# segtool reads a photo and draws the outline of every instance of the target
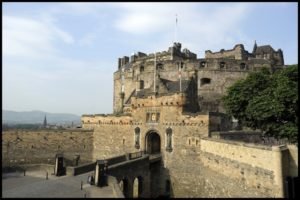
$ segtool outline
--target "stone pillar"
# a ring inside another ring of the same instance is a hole
[[[283,151],[288,150],[286,146],[287,145],[282,145],[278,146],[272,146],[274,165],[274,179],[275,183],[278,187],[278,189],[275,197],[284,198],[285,194],[284,189],[284,179],[283,156]]]

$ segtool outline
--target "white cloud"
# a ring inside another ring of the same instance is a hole
[[[32,58],[36,59],[44,57],[50,55],[58,53],[60,51],[54,46],[54,42],[62,42],[68,44],[72,44],[74,41],[73,37],[68,33],[64,31],[52,24],[46,21],[40,21],[28,18],[24,18],[12,16],[3,16],[3,20],[4,24],[3,29],[3,40],[4,44],[3,48],[3,52],[5,56],[14,56]]]
[[[78,41],[80,45],[85,46],[92,46],[95,41],[96,40],[98,35],[97,36],[96,32],[90,32],[85,35]]]
[[[158,35],[155,40],[155,44],[153,42],[149,42],[149,46],[164,44],[174,41],[175,23],[175,14],[178,14],[177,40],[181,42],[186,47],[194,51],[200,51],[204,52],[205,48],[212,49],[218,47],[218,48],[226,46],[230,48],[234,46],[237,43],[249,43],[249,41],[242,41],[247,37],[241,37],[243,34],[240,29],[240,25],[250,12],[251,4],[245,3],[224,4],[218,5],[203,3],[141,3],[137,4],[126,3],[118,5],[120,15],[115,22],[115,27],[120,30],[138,36],[149,36]]]

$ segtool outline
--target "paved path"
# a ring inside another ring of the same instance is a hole
[[[76,176],[65,176],[57,177],[50,174],[48,176],[48,180],[46,180],[46,176],[45,171],[36,171],[34,172],[26,172],[26,176],[23,175],[23,173],[19,172],[8,173],[2,174],[2,197],[26,197],[45,198],[50,197],[54,198],[61,197],[68,197],[81,198],[88,197],[112,198],[116,197],[113,190],[111,186],[101,188],[87,184],[87,180],[89,173],[84,174]],[[81,185],[81,181],[83,181],[83,190],[80,189]]]

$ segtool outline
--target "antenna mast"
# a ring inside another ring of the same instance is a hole
[[[179,41],[177,39],[177,26],[178,22],[177,15],[176,13],[176,17],[175,30],[175,34],[174,32],[175,36],[175,41],[173,42],[175,42]]]
[[[156,53],[155,51],[154,64],[154,93],[156,93]]]

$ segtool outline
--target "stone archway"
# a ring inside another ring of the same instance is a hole
[[[147,153],[150,154],[156,154],[161,152],[161,140],[159,134],[155,131],[151,131],[146,134],[146,148],[145,148]]]
[[[129,196],[129,183],[127,178],[123,178],[119,183],[120,188],[123,193],[125,198],[128,198]]]
[[[139,176],[135,178],[133,182],[133,198],[138,198],[142,197],[143,189],[143,178],[140,176]]]

